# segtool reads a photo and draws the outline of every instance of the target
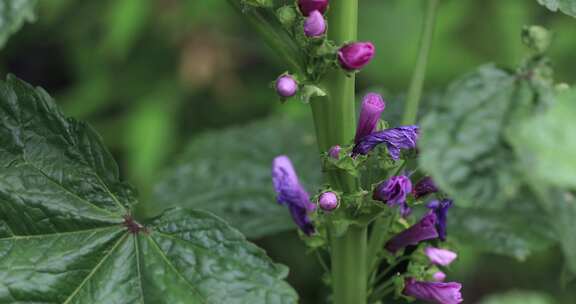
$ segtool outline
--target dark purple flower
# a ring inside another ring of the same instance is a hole
[[[425,282],[417,281],[410,277],[406,282],[405,288],[403,292],[406,295],[421,300],[439,304],[457,304],[463,302],[462,296],[460,291],[462,287],[461,283],[451,282],[447,283],[439,282]]]
[[[423,178],[415,185],[414,190],[414,196],[417,200],[418,199],[427,195],[430,194],[438,192],[438,189],[431,177],[427,176]]]
[[[407,176],[402,175],[398,176],[393,176],[378,185],[374,191],[373,195],[373,199],[387,203],[390,206],[398,205],[399,206],[405,203],[407,195],[412,191],[412,184],[410,180]]]
[[[276,80],[275,87],[277,94],[281,97],[287,98],[295,95],[298,89],[298,84],[294,78],[292,76],[288,75],[282,75]]]
[[[308,213],[314,211],[316,207],[310,200],[309,195],[300,183],[292,164],[290,160],[287,156],[278,156],[273,160],[272,175],[274,189],[277,195],[277,202],[288,207],[294,221],[305,234],[309,235],[315,232],[313,224],[308,216]]]
[[[372,133],[376,130],[378,123],[382,113],[385,109],[386,105],[381,95],[374,93],[368,93],[363,99],[358,125],[356,130],[355,141],[356,144],[362,138]]]
[[[329,2],[329,0],[299,0],[298,3],[300,10],[304,16],[308,16],[309,15],[314,11],[318,11],[323,14],[326,10],[328,6]]]
[[[406,149],[415,149],[419,134],[419,130],[418,126],[402,126],[404,127],[392,128],[376,132],[375,132],[360,139],[353,149],[353,154],[357,155],[359,154],[363,155],[367,154],[378,145],[384,143],[388,150],[390,157],[395,160],[399,159],[401,150]]]
[[[342,46],[338,52],[338,56],[339,62],[342,68],[349,71],[358,70],[362,68],[369,63],[375,54],[375,49],[374,45],[370,42],[357,42]]]
[[[325,211],[332,211],[338,207],[339,201],[338,196],[333,192],[329,191],[321,194],[318,201],[319,203],[320,208]]]
[[[431,201],[427,206],[430,209],[435,213],[438,220],[436,224],[439,235],[439,237],[442,241],[446,241],[447,233],[447,215],[449,208],[453,205],[453,201],[449,199],[445,199],[440,201],[436,200]]]
[[[306,19],[304,23],[304,32],[307,37],[319,37],[323,35],[326,31],[326,22],[323,15],[319,11],[315,10],[315,11],[311,12],[309,16]]]
[[[388,241],[385,246],[387,250],[393,253],[407,246],[412,245],[416,245],[422,241],[438,238],[438,233],[436,229],[436,224],[437,220],[435,212],[428,212],[420,221],[409,228],[398,234]]]
[[[338,145],[334,145],[336,146],[331,147],[329,151],[328,150],[328,154],[331,158],[335,159],[339,159],[340,150],[341,152],[342,148]]]
[[[443,266],[447,266],[451,264],[458,256],[455,252],[445,249],[438,248],[432,247],[428,247],[424,249],[424,254],[428,257],[431,263],[436,265]]]

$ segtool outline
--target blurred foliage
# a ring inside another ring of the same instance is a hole
[[[236,126],[269,116],[281,106],[268,84],[287,68],[225,1],[171,0],[59,0],[55,1],[38,1],[36,23],[28,24],[8,41],[0,56],[0,71],[13,73],[31,83],[45,88],[60,101],[67,115],[90,121],[102,135],[126,170],[122,175],[138,184],[143,200],[151,202],[152,187],[161,177],[167,177],[155,190],[155,198],[163,188],[168,193],[159,205],[148,205],[152,211],[180,203],[169,197],[198,189],[198,193],[189,197],[185,204],[200,204],[214,209],[201,194],[223,187],[244,182],[243,166],[259,165],[254,181],[258,181],[261,203],[271,196],[271,183],[265,178],[272,154],[283,152],[295,157],[305,139],[291,130],[277,138],[268,131],[283,127],[286,118],[273,118],[241,128]],[[573,31],[576,21],[569,16],[548,11],[533,0],[496,0],[474,1],[444,0],[441,6],[427,78],[428,91],[436,91],[461,75],[488,61],[511,66],[521,62],[525,53],[519,39],[520,28],[527,24],[541,24],[552,30],[554,38],[549,54],[553,59],[556,78],[571,84],[576,80],[574,51],[576,47]],[[453,266],[454,278],[463,281],[466,302],[475,303],[485,295],[518,288],[548,292],[556,303],[576,303],[576,298],[570,288],[570,276],[563,277],[564,289],[558,274],[565,267],[556,246],[542,252],[548,245],[542,239],[552,232],[562,240],[576,237],[571,231],[573,213],[559,213],[558,223],[547,232],[532,232],[532,228],[541,225],[540,219],[527,222],[505,215],[522,211],[506,206],[501,215],[510,221],[496,225],[482,221],[482,212],[471,214],[477,218],[460,219],[466,225],[451,228],[452,233],[477,246],[463,253],[459,262]],[[375,41],[378,57],[359,76],[359,93],[371,88],[380,88],[389,100],[388,114],[399,111],[401,96],[407,87],[414,63],[422,16],[422,0],[361,0],[360,39]],[[303,248],[292,235],[282,234],[259,240],[278,261],[290,265],[292,282],[302,293],[302,303],[317,303],[323,301],[320,282],[309,279],[320,272],[314,257],[305,255]],[[266,138],[273,138],[278,145],[267,150],[236,152],[232,143],[245,140],[266,148]],[[487,251],[505,252],[523,258],[536,251],[541,252],[522,263],[507,258],[478,254],[477,247]],[[569,120],[564,110],[552,110],[537,118],[542,124]],[[296,161],[297,169],[311,191],[317,177],[305,173],[314,169],[305,161]],[[290,117],[300,117],[308,110],[306,106],[294,103],[282,105],[282,111]],[[528,138],[524,143],[534,153],[542,153],[541,147],[551,139]],[[190,186],[170,180],[172,169],[182,167]],[[510,252],[505,247],[495,248],[488,240],[508,238],[500,244],[513,244],[520,251]],[[545,209],[546,214],[560,210],[558,205],[532,207]],[[194,172],[187,161],[205,166],[204,171]],[[436,94],[426,100],[424,106],[442,101]],[[280,217],[281,208],[271,201],[269,207]],[[220,183],[210,183],[220,172],[226,173]],[[551,8],[562,1],[539,0]],[[310,132],[309,121],[294,128]],[[237,193],[219,194],[222,203]],[[243,157],[236,166],[226,167],[236,157]],[[479,229],[491,232],[473,239]],[[565,174],[558,182],[572,181]],[[234,126],[221,134],[217,129]],[[272,223],[276,217],[269,216],[265,222]],[[526,134],[538,132],[527,127]],[[554,138],[564,138],[560,130]],[[565,253],[576,249],[564,248]],[[543,155],[552,159],[557,155]]]
[[[34,8],[36,4],[36,0],[2,0],[0,3],[0,47],[5,44],[9,36],[18,31],[25,22],[31,22],[35,20]]]

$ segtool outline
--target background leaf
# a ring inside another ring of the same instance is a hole
[[[36,5],[37,0],[0,0],[0,47],[4,46],[10,35],[11,35],[20,29],[25,22],[30,22],[35,21],[34,9]]]
[[[273,263],[262,250],[246,241],[244,236],[220,219],[205,212],[175,209],[164,213],[144,227],[131,219],[133,197],[131,188],[120,182],[116,164],[96,133],[87,125],[63,116],[45,91],[36,89],[10,76],[7,81],[0,84],[0,270],[0,303],[135,303],[297,303],[297,294],[284,280],[289,272],[285,266]]]
[[[432,175],[441,188],[452,196],[460,206],[466,206],[482,204],[483,207],[499,206],[516,195],[521,185],[518,176],[519,172],[514,154],[504,137],[504,131],[514,122],[513,118],[522,114],[526,105],[532,103],[534,95],[528,85],[519,80],[512,74],[488,64],[465,76],[451,84],[438,106],[422,120],[422,138],[419,144],[421,151],[419,162],[421,166]]]
[[[479,303],[481,304],[552,304],[556,302],[547,295],[536,292],[524,291],[514,291],[504,294],[496,295],[492,295],[487,297]]]
[[[576,17],[576,1],[574,0],[538,0],[538,3],[545,6],[546,7],[552,11],[556,11],[559,10],[566,14],[571,16]]]
[[[158,209],[173,206],[181,206],[210,211],[222,217],[250,238],[255,238],[295,228],[286,208],[276,203],[271,181],[271,164],[274,157],[283,154],[290,156],[303,183],[309,191],[314,191],[320,182],[320,167],[313,130],[308,118],[292,118],[276,116],[245,126],[205,134],[191,142],[185,152],[174,167],[169,170],[154,189],[153,201]]]
[[[523,122],[508,136],[518,152],[518,157],[524,161],[524,168],[526,168],[526,174],[532,175],[538,182],[572,189],[576,189],[576,161],[573,156],[576,149],[576,125],[573,120],[576,115],[576,90],[572,89],[559,95],[554,106],[545,112],[530,118]]]

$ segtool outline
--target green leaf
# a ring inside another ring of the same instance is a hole
[[[321,169],[312,126],[307,120],[275,116],[243,127],[235,127],[227,130],[207,133],[192,141],[174,168],[170,169],[154,189],[153,201],[157,203],[157,209],[172,206],[181,206],[210,211],[223,218],[250,238],[256,238],[295,228],[287,209],[276,202],[271,181],[271,164],[274,157],[284,154],[290,157],[301,180],[310,192],[319,185]]]
[[[37,2],[36,0],[0,0],[0,47],[4,46],[9,37],[21,28],[24,22],[31,22],[35,21],[34,9]]]
[[[556,303],[551,297],[545,294],[540,293],[536,292],[524,291],[515,291],[504,294],[494,295],[490,295],[480,302],[480,304],[552,304]]]
[[[525,260],[529,255],[547,248],[555,242],[555,236],[552,232],[553,226],[548,217],[537,205],[529,202],[516,202],[508,205],[502,210],[471,208],[463,208],[455,207],[450,210],[450,234],[461,242],[471,246],[480,251],[499,254],[513,257],[519,260]]]
[[[8,77],[7,82],[0,82],[0,268],[0,303],[276,303],[297,303],[297,295],[283,280],[287,275],[287,267],[272,262],[262,250],[246,241],[243,235],[220,219],[205,212],[174,209],[151,221],[144,227],[132,220],[133,191],[119,180],[117,166],[96,133],[87,125],[63,116],[47,93],[41,89],[36,89],[13,77]]]
[[[538,0],[538,3],[546,7],[550,10],[555,12],[559,10],[564,13],[571,16],[576,17],[576,0]]]
[[[525,120],[518,127],[511,131],[509,137],[518,152],[518,157],[522,159],[526,173],[539,182],[565,188],[576,189],[576,162],[574,158],[574,151],[576,151],[576,125],[573,120],[576,115],[576,90],[572,89],[559,95],[555,104],[545,112]]]
[[[514,75],[490,65],[482,67],[451,84],[438,106],[422,120],[422,138],[419,144],[421,150],[420,165],[432,175],[441,188],[447,192],[462,206],[466,205],[499,206],[517,195],[522,184],[518,177],[519,169],[513,152],[503,132],[521,118],[531,114],[534,94],[528,84],[520,80]]]

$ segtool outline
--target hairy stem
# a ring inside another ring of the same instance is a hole
[[[402,122],[403,125],[414,124],[416,121],[424,83],[428,61],[432,43],[437,13],[440,0],[428,0],[422,31],[418,55],[407,96]]]

